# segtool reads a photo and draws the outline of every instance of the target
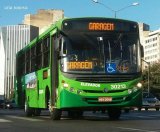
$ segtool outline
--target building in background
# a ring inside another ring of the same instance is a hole
[[[0,100],[4,98],[4,73],[5,59],[5,53],[4,49],[3,40],[1,28],[0,29],[0,74],[1,72],[0,79]]]
[[[1,62],[3,62],[2,69],[5,71],[0,72],[0,73],[4,73],[4,75],[2,79],[0,80],[4,80],[4,84],[2,83],[0,83],[0,92],[1,90],[4,94],[6,99],[8,99],[12,97],[13,95],[14,86],[15,76],[16,57],[16,53],[25,46],[39,34],[38,29],[37,27],[27,25],[21,24],[23,25],[14,25],[2,27],[0,29],[0,50],[5,52],[0,53],[1,57]]]
[[[64,11],[62,10],[56,10],[52,9],[48,10],[47,10],[42,9],[38,10],[37,14],[28,14],[24,16],[24,18],[23,23],[28,25],[32,25],[38,27],[39,27],[39,33],[41,34],[43,32],[54,23],[60,19],[64,18]]]
[[[145,36],[145,40],[143,45],[144,49],[144,57],[145,61],[149,62],[151,65],[160,61],[160,30],[155,30],[157,31],[150,32],[146,38]],[[145,67],[147,67],[146,65]]]
[[[142,66],[143,70],[147,70],[147,86],[148,91],[153,93],[157,96],[160,97],[160,75],[157,68],[155,71],[150,71],[150,66],[155,65],[153,64],[158,63],[159,65],[160,59],[160,29],[158,30],[153,31],[147,30],[149,31],[143,30],[142,30],[145,25],[141,25],[140,28],[141,42],[143,46],[144,50],[144,56]]]
[[[143,70],[149,66],[149,62],[145,60],[146,51],[145,48],[145,40],[148,36],[151,31],[150,30],[150,26],[147,24],[143,23],[139,23],[139,28],[140,38],[140,42],[143,47],[144,53],[144,57],[141,59],[143,60],[142,63],[142,70]]]
[[[139,23],[139,27],[140,39],[141,44],[143,45],[145,37],[147,37],[149,35],[150,31],[150,26],[147,24],[143,23]]]
[[[141,43],[143,46],[144,51],[143,66],[142,68],[144,69],[148,68],[149,65],[151,64],[151,65],[160,61],[160,30],[150,31],[150,29],[149,25],[142,23],[139,24],[140,34],[140,39]]]
[[[14,25],[2,27],[0,27],[0,63],[1,61],[0,70],[1,75],[0,78],[0,82],[1,80],[0,87],[0,95],[5,95],[5,98],[8,99],[12,97],[13,95],[15,76],[16,55],[17,52],[24,47],[32,40],[49,27],[54,23],[60,19],[64,18],[64,11],[62,10],[44,10],[40,9],[42,10],[38,10],[37,14],[28,14],[24,16],[24,20],[23,23],[25,24],[18,25]]]

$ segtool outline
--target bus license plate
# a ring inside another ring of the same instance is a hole
[[[112,97],[99,97],[98,100],[98,102],[112,102]]]

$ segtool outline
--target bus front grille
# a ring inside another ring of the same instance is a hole
[[[123,92],[127,89],[124,89],[120,90],[111,90],[106,92],[103,90],[83,90],[84,92],[89,93],[118,93]]]
[[[107,77],[101,76],[96,76],[98,77],[94,76],[96,77],[93,76],[91,77],[77,77],[76,80],[81,82],[85,82],[98,83],[113,83],[124,82],[129,81],[134,79],[134,77],[132,76],[105,76]]]
[[[109,75],[103,74],[79,74],[67,73],[63,73],[64,76],[70,79],[71,79],[81,82],[97,83],[114,83],[125,82],[130,81],[139,77],[140,77],[141,73],[129,74],[124,74],[126,75],[120,74]]]

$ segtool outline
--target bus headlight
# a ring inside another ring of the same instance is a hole
[[[132,89],[128,89],[128,94],[131,94],[132,93]]]
[[[64,88],[68,88],[69,86],[69,84],[68,83],[64,83],[63,86]]]
[[[136,92],[138,89],[136,86],[133,88],[133,92]]]
[[[138,84],[137,82],[137,85],[133,87],[133,92],[135,92],[139,90],[137,89],[141,89],[143,85],[141,85],[143,84],[139,82]]]
[[[137,83],[137,88],[142,88],[142,83],[138,82],[140,83]]]

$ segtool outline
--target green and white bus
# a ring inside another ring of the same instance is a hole
[[[15,92],[17,102],[19,106],[24,107],[27,116],[40,115],[42,109],[49,109],[53,120],[59,120],[61,117],[62,111],[68,111],[68,115],[71,117],[81,117],[84,111],[107,110],[108,114],[111,119],[119,119],[122,109],[128,107],[137,107],[141,106],[142,99],[141,66],[141,58],[143,55],[143,51],[140,44],[138,23],[126,20],[107,18],[87,17],[85,18],[68,18],[58,21],[42,34],[29,43],[26,47],[17,53],[16,60],[16,77]]]

